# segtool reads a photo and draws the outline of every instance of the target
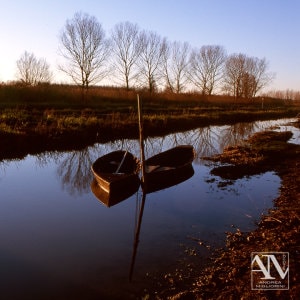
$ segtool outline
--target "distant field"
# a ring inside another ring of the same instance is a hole
[[[44,151],[59,150],[63,151],[67,150],[82,149],[97,142],[106,142],[121,138],[138,138],[139,134],[138,129],[137,95],[138,92],[143,106],[144,136],[160,136],[174,132],[184,131],[203,126],[262,120],[275,119],[287,117],[295,117],[300,111],[299,103],[270,98],[266,99],[257,98],[251,101],[243,99],[238,100],[227,96],[216,96],[204,97],[198,94],[174,94],[160,93],[152,95],[143,91],[127,91],[123,89],[111,88],[91,88],[87,94],[83,95],[80,88],[72,86],[43,86],[26,88],[18,86],[0,86],[0,159],[21,158],[30,153],[39,153]]]
[[[287,102],[283,100],[271,98],[238,99],[228,96],[204,96],[194,93],[179,94],[163,93],[150,94],[143,91],[129,91],[120,88],[100,87],[90,88],[88,92],[83,93],[81,88],[75,86],[55,85],[28,87],[4,85],[0,87],[0,132],[12,134],[33,134],[55,136],[71,133],[93,134],[105,131],[106,135],[122,135],[131,130],[133,135],[137,134],[137,92],[142,102],[145,127],[146,134],[163,134],[167,132],[182,130],[204,125],[229,123],[296,116],[300,109],[300,103],[293,101]]]
[[[262,104],[262,98],[258,97],[253,99],[235,99],[234,97],[221,95],[204,96],[196,93],[184,93],[180,94],[170,93],[159,93],[151,94],[147,92],[135,90],[131,90],[127,91],[126,89],[109,87],[91,87],[87,92],[83,93],[80,87],[69,85],[48,85],[31,87],[27,87],[15,85],[0,85],[0,108],[5,107],[26,106],[45,107],[50,106],[54,108],[70,108],[95,107],[103,109],[121,109],[125,106],[131,105],[135,105],[137,92],[146,105],[150,103],[153,108],[166,108],[166,104],[177,107],[198,106],[210,107],[213,106],[227,107],[238,106],[256,107],[260,108]],[[296,103],[295,101],[287,103],[283,100],[279,99],[265,97],[263,101],[265,106],[286,106],[287,104]]]

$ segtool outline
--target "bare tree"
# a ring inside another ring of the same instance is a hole
[[[224,77],[224,90],[229,93],[238,98],[242,96],[241,87],[241,79],[243,75],[244,70],[244,66],[246,58],[247,57],[243,54],[233,54],[228,57],[225,64]]]
[[[164,47],[163,56],[163,74],[167,86],[167,90],[172,92],[177,93],[183,92],[186,87],[189,78],[188,74],[189,62],[190,46],[187,42],[183,43],[179,42],[168,43],[166,42]]]
[[[52,75],[50,71],[50,67],[44,58],[37,59],[34,54],[29,52],[25,51],[21,56],[19,60],[16,61],[18,73],[17,75],[19,80],[24,84],[33,86],[42,83],[50,83]]]
[[[224,89],[228,92],[232,94],[237,98],[241,97],[248,98],[253,98],[261,90],[268,84],[271,82],[274,77],[273,73],[267,73],[268,65],[265,59],[260,59],[253,57],[249,57],[244,54],[234,54],[229,56],[225,63],[224,80]]]
[[[67,60],[66,64],[58,66],[60,67],[58,68],[72,78],[75,83],[82,86],[82,88],[88,88],[90,84],[94,84],[100,81],[108,74],[108,70],[105,64],[108,58],[110,51],[110,47],[109,40],[105,38],[105,33],[100,23],[96,19],[96,18],[87,14],[80,13],[76,13],[72,19],[67,21],[63,30],[60,36],[60,54]]]
[[[211,95],[217,84],[220,80],[222,75],[223,69],[224,64],[226,59],[226,54],[225,49],[221,46],[207,45],[209,46],[203,46],[199,49],[194,49],[191,54],[190,59],[190,79],[195,86],[200,89],[201,93],[204,95]]]
[[[158,34],[151,32],[143,31],[140,36],[141,42],[141,50],[138,62],[140,79],[146,83],[150,92],[150,93],[156,90],[160,77],[161,72],[160,72],[163,54],[164,48],[164,43],[162,38]]]
[[[268,72],[268,63],[265,58],[261,59],[254,57],[253,57],[249,59],[250,68],[249,66],[250,74],[253,78],[253,90],[250,92],[253,93],[249,96],[255,97],[257,93],[267,86],[275,77],[275,73]]]
[[[117,24],[116,24],[112,32],[112,50],[114,54],[113,61],[114,68],[117,73],[119,73],[124,80],[126,89],[130,89],[130,82],[137,77],[137,61],[139,57],[141,50],[141,38],[140,38],[138,25],[128,22],[122,22]]]

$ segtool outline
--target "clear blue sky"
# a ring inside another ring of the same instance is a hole
[[[64,26],[67,19],[71,19],[77,11],[85,12],[96,17],[108,35],[115,24],[122,21],[129,21],[138,24],[141,29],[152,30],[171,40],[186,41],[196,48],[205,45],[223,45],[229,54],[234,53],[242,53],[260,58],[266,58],[269,63],[270,71],[276,73],[276,78],[269,89],[289,89],[300,90],[300,0],[136,0],[0,0],[0,81],[14,80],[16,72],[16,62],[25,50],[34,53],[37,58],[42,57],[46,59],[56,77],[58,57],[59,34]]]

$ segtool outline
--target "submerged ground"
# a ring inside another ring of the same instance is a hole
[[[217,167],[212,172],[230,181],[240,177],[255,174],[269,170],[274,170],[282,179],[279,198],[274,199],[274,207],[259,221],[256,231],[244,233],[237,228],[235,233],[228,234],[226,248],[215,251],[210,257],[211,261],[199,276],[185,279],[186,285],[182,279],[182,273],[178,276],[165,276],[165,284],[169,284],[169,289],[164,288],[160,294],[153,297],[153,299],[256,299],[296,299],[300,293],[300,276],[299,272],[300,264],[300,162],[300,145],[286,143],[291,136],[291,132],[278,132],[268,131],[255,134],[242,146],[228,148],[221,154],[209,159],[231,164],[227,166]],[[251,275],[250,256],[252,252],[289,252],[289,290],[251,290]],[[299,122],[295,126],[299,127]]]

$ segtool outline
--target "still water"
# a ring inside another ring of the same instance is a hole
[[[176,186],[147,195],[144,210],[132,282],[128,280],[132,256],[136,224],[142,196],[140,191],[119,204],[108,208],[95,197],[90,188],[92,177],[90,170],[91,163],[99,156],[116,149],[126,149],[139,157],[139,143],[135,140],[119,140],[105,144],[96,144],[81,151],[67,152],[49,152],[34,156],[29,155],[22,160],[0,161],[0,299],[86,299],[106,299],[120,297],[125,298],[146,285],[156,276],[175,269],[180,262],[194,259],[197,268],[201,268],[207,254],[198,241],[215,248],[224,245],[225,232],[237,227],[244,231],[252,230],[262,214],[272,207],[272,201],[278,193],[280,185],[280,178],[271,172],[237,180],[228,185],[221,184],[223,180],[210,174],[212,164],[201,160],[201,157],[220,153],[224,147],[236,144],[254,132],[272,127],[278,130],[287,130],[287,120],[271,121],[227,126],[212,126],[156,138],[148,138],[145,142],[145,158],[180,144],[192,144],[197,152],[197,156],[193,164],[194,174],[190,179]],[[295,132],[293,139],[299,141],[299,132]]]

